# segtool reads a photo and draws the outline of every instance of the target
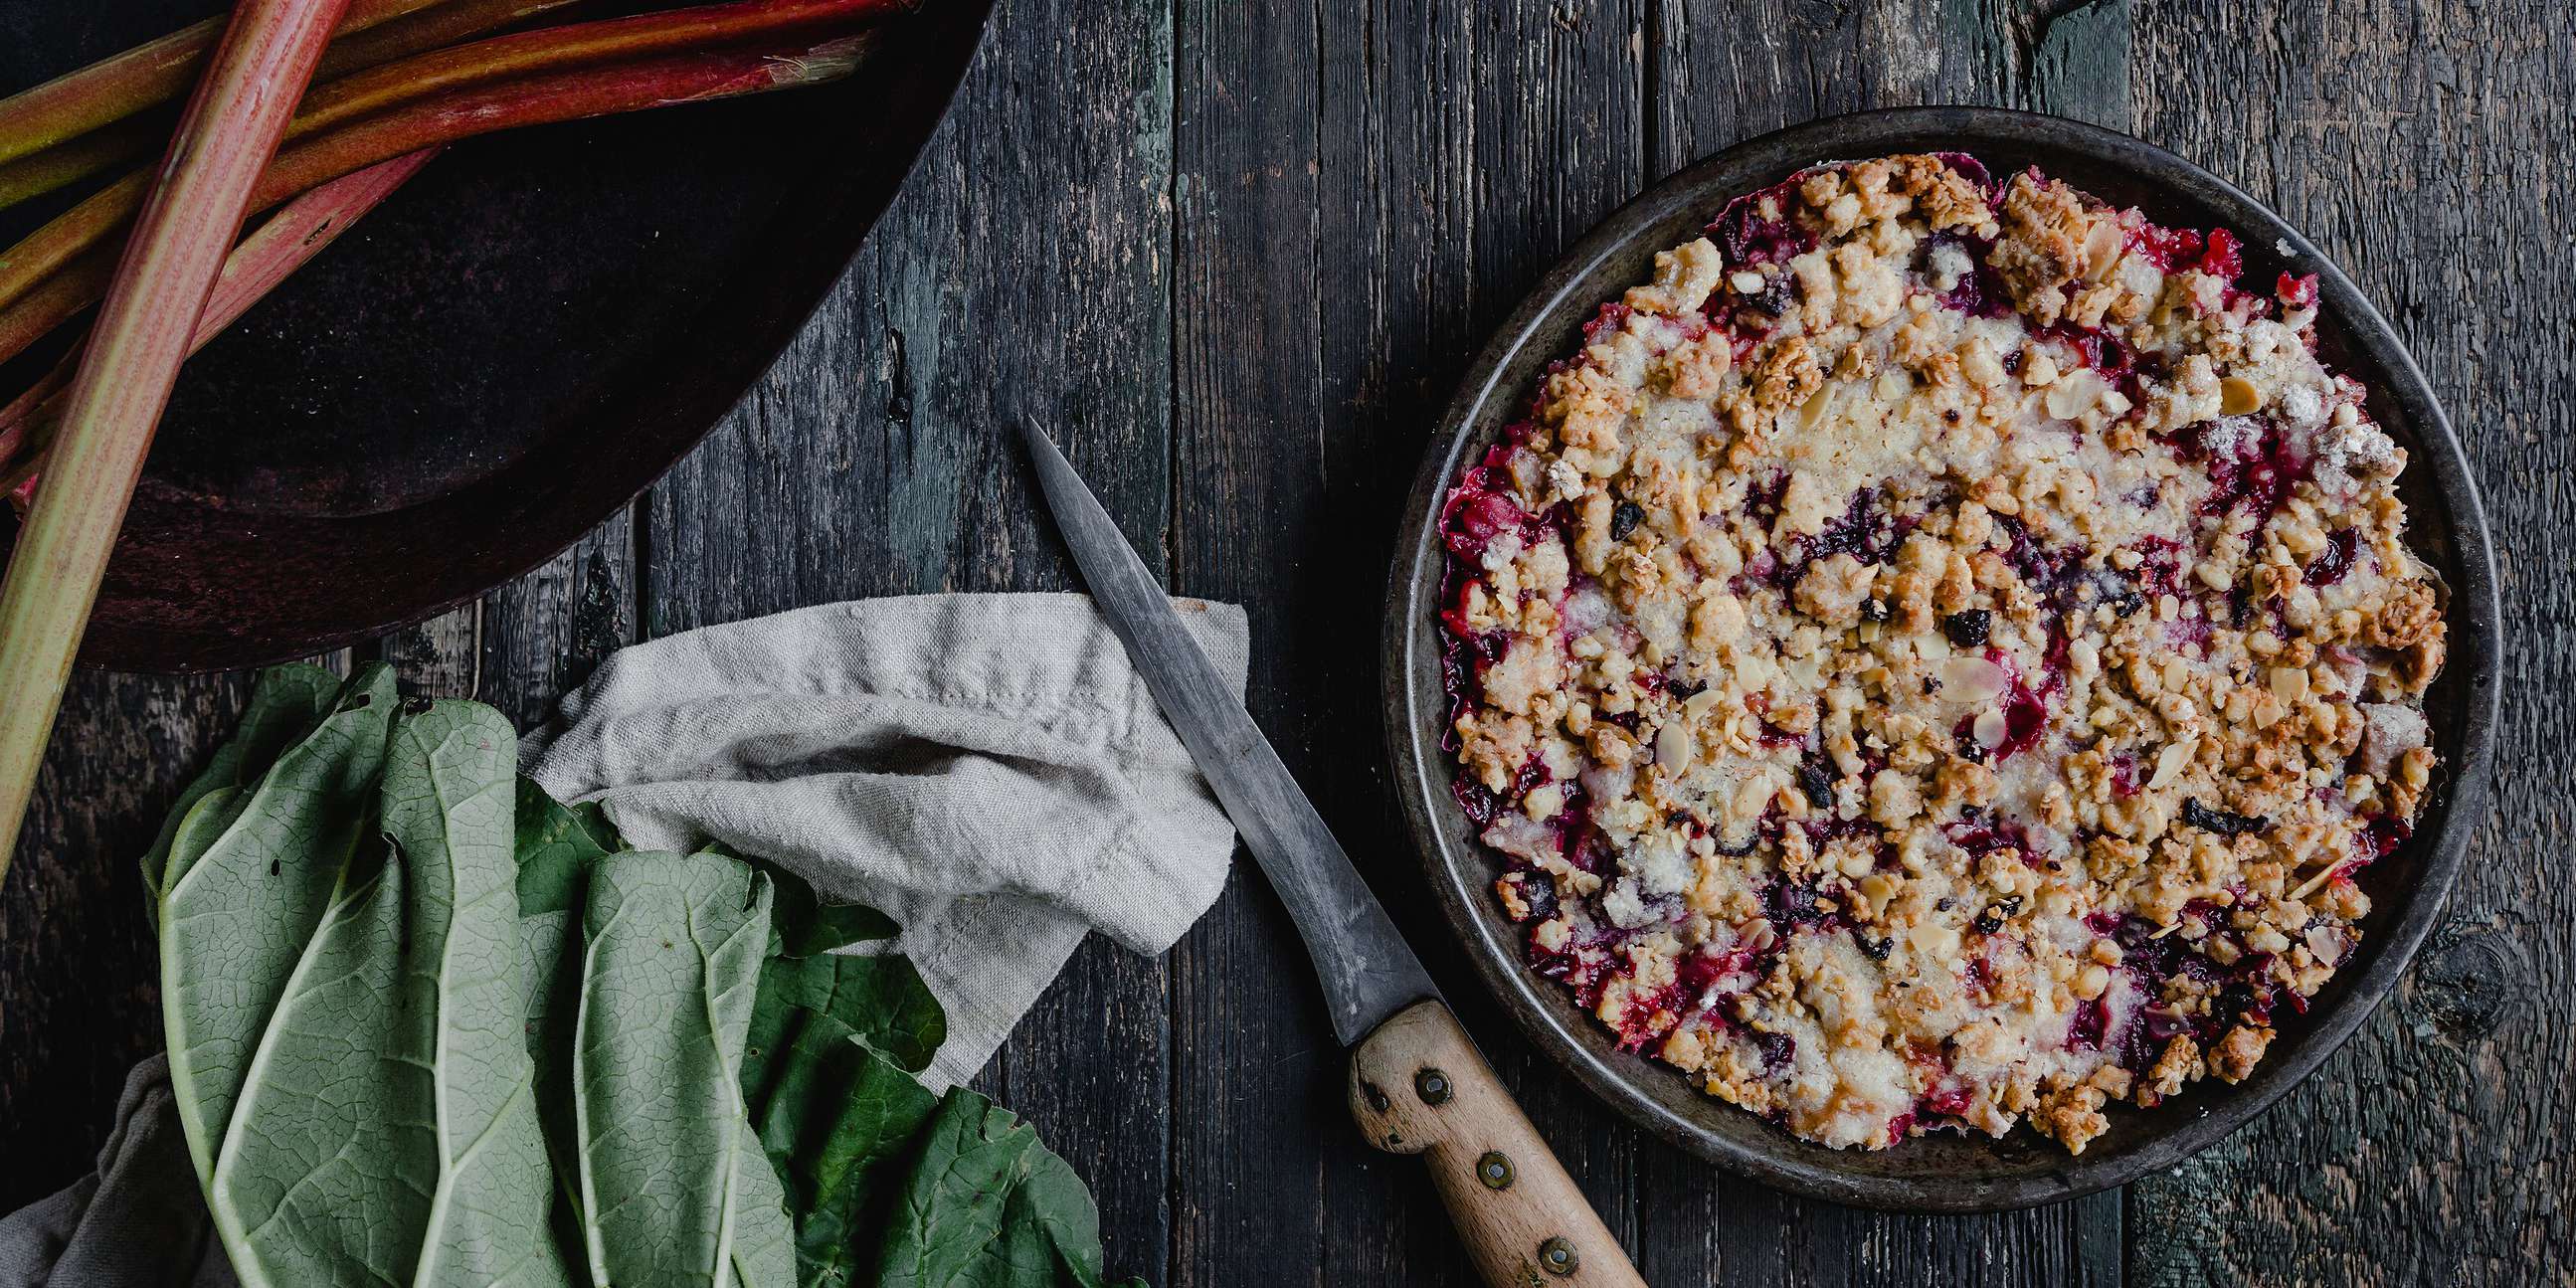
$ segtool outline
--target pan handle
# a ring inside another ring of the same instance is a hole
[[[1349,1090],[1350,1110],[1373,1146],[1390,1152],[1421,1155],[1469,1253],[1490,1288],[1643,1288],[1643,1282],[1615,1240],[1474,1046],[1452,1013],[1439,1001],[1424,1001],[1397,1013],[1353,1050]]]

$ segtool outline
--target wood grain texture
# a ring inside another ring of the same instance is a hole
[[[1573,1288],[1644,1288],[1628,1257],[1445,1005],[1427,1000],[1401,1011],[1359,1042],[1350,1058],[1346,1105],[1369,1145],[1389,1153],[1420,1157],[1465,1249],[1489,1288],[1519,1288],[1555,1280]]]
[[[529,726],[620,642],[855,595],[1072,585],[1005,432],[1010,416],[1040,415],[1140,548],[1161,554],[1178,590],[1246,603],[1255,626],[1251,707],[1450,994],[1463,1023],[1648,1282],[1663,1285],[2568,1283],[2575,1260],[2576,894],[2571,894],[2576,570],[2576,207],[2574,19],[2531,0],[2135,4],[2134,0],[1278,0],[1005,0],[956,110],[852,269],[781,363],[673,476],[571,551],[473,606],[374,644],[416,690],[475,693]],[[2497,800],[2445,927],[2393,1003],[2321,1073],[2262,1120],[2173,1174],[2057,1208],[1989,1218],[1911,1218],[1807,1204],[1725,1175],[1615,1119],[1524,1045],[1444,944],[1385,786],[1373,694],[1383,571],[1413,464],[1470,353],[1567,244],[1647,183],[1751,134],[1832,112],[1923,102],[2005,103],[2133,129],[2253,189],[2335,254],[2403,329],[2457,418],[2494,510],[2514,645]],[[981,1081],[1037,1125],[1095,1187],[1112,1267],[1162,1284],[1469,1285],[1479,1282],[1421,1165],[1368,1151],[1343,1106],[1344,1069],[1290,925],[1253,869],[1165,962],[1088,944]],[[158,1036],[132,858],[247,692],[246,680],[85,676],[76,685],[0,915],[0,1159],[0,1205],[51,1190],[86,1168],[125,1067]]]
[[[2268,1115],[2175,1172],[2134,1186],[2131,1280],[2158,1288],[2292,1280],[2358,1285],[2576,1283],[2576,1043],[2576,889],[2567,867],[2576,839],[2569,751],[2576,743],[2568,605],[2576,600],[2575,359],[2576,211],[2568,203],[2576,25],[2562,6],[2369,3],[2206,10],[2188,22],[2141,22],[2135,75],[2143,132],[2250,189],[2334,256],[2398,327],[2446,403],[2480,480],[2496,538],[2508,663],[2494,815],[2478,832],[2447,917],[2396,996],[2349,1045]]]
[[[642,512],[644,626],[648,636],[843,598],[931,592],[1064,588],[1071,576],[1037,511],[1009,423],[1022,414],[1041,418],[1150,561],[1162,547],[1169,511],[1169,346],[1170,14],[1154,6],[1066,3],[1002,5],[947,124],[924,151],[914,178],[799,340],[705,444],[652,493]],[[1061,982],[1015,1032],[978,1084],[1033,1123],[1095,1188],[1111,1267],[1162,1279],[1169,1237],[1166,1134],[1172,1117],[1167,966],[1096,940],[1079,949]]]

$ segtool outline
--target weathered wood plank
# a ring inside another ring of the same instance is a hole
[[[2566,1284],[2576,1275],[2576,1169],[2567,1146],[2576,1130],[2576,889],[2566,876],[2575,830],[2566,755],[2576,736],[2567,605],[2576,597],[2576,502],[2566,482],[2576,470],[2576,363],[2566,339],[2576,327],[2576,210],[2568,207],[2570,83],[2576,80],[2576,26],[2561,5],[2428,6],[2375,0],[2327,8],[2283,3],[2139,10],[2135,82],[2143,132],[2262,196],[2342,264],[2397,324],[2447,403],[2482,481],[2498,548],[2510,662],[2493,818],[2479,830],[2445,925],[2396,996],[2346,1048],[2264,1118],[2175,1172],[2133,1187],[2132,1280],[2156,1288],[2265,1282]]]
[[[140,677],[76,672],[50,745],[15,864],[0,895],[0,1159],[0,1212],[50,1193],[89,1169],[108,1127],[127,1069],[160,1046],[157,954],[146,922],[137,860],[149,845],[171,800],[220,739],[250,689],[246,677]]]
[[[648,636],[837,599],[936,591],[1067,588],[1075,583],[1037,513],[1006,420],[1035,415],[1054,433],[1113,514],[1148,551],[1159,551],[1168,519],[1170,12],[1156,3],[1096,5],[1031,0],[1001,4],[953,113],[850,271],[780,363],[692,457],[654,490],[643,509],[644,625]],[[1168,1235],[1169,1026],[1164,965],[1092,942],[1014,1035],[980,1083],[1032,1122],[1095,1188],[1111,1266],[1161,1278]]]
[[[488,622],[485,602],[479,598],[392,633],[359,650],[396,668],[404,693],[433,698],[475,698],[478,694],[484,668],[484,635]]]
[[[1453,976],[1469,1026],[1618,1234],[1630,1239],[1632,1138],[1530,1055],[1457,972],[1394,817],[1378,756],[1375,641],[1392,526],[1417,455],[1468,354],[1565,243],[1636,188],[1643,153],[1640,62],[1644,6],[1524,4],[1255,11],[1227,5],[1190,5],[1181,21],[1181,180],[1176,324],[1181,582],[1187,590],[1244,601],[1256,625],[1252,709],[1437,972]],[[1265,885],[1248,873],[1176,956],[1179,1067],[1176,1184],[1184,1211],[1174,1282],[1234,1283],[1253,1265],[1300,1282],[1466,1284],[1473,1278],[1418,1164],[1366,1154],[1338,1096],[1343,1056],[1323,1021],[1305,959]]]

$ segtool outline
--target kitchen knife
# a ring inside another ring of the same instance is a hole
[[[1644,1287],[1626,1256],[1476,1049],[1284,764],[1188,634],[1154,576],[1070,465],[1034,422],[1021,424],[1047,502],[1096,602],[1292,916],[1319,975],[1336,1035],[1351,1052],[1348,1103],[1372,1146],[1425,1157],[1438,1190],[1486,1283],[1501,1288],[1562,1284],[1598,1288]]]

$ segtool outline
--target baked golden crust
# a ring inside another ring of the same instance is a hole
[[[2360,387],[2317,359],[2312,278],[2245,292],[2233,237],[2168,231],[2032,171],[1995,184],[1972,160],[1943,154],[1820,168],[1739,202],[1587,327],[1585,346],[1546,378],[1532,412],[1450,498],[1442,516],[1458,575],[1449,611],[1461,801],[1504,862],[1497,897],[1531,932],[1531,957],[1630,1042],[1809,1140],[1877,1148],[1935,1126],[2003,1133],[2024,1118],[2075,1152],[2104,1129],[2107,1102],[2157,1103],[2203,1075],[2239,1080],[2262,1058],[2279,1007],[2301,1008],[2352,950],[2368,900],[2352,877],[2406,835],[2434,769],[2419,701],[2442,662],[2441,596],[2404,542],[2403,453],[2369,420]]]

